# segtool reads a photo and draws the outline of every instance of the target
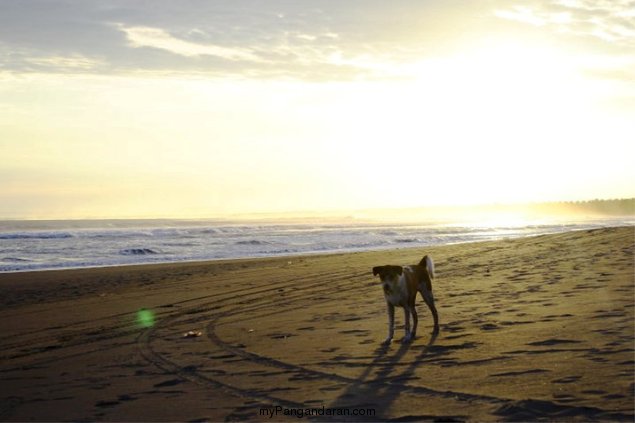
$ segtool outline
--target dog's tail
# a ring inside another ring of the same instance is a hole
[[[427,255],[425,255],[420,262],[419,265],[427,269],[431,280],[435,278],[435,276],[434,263],[431,258]]]

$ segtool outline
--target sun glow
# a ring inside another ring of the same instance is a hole
[[[561,164],[575,151],[576,161],[567,165],[580,169],[592,165],[598,168],[595,145],[599,135],[607,133],[606,123],[597,107],[597,100],[585,88],[594,83],[585,79],[581,68],[560,51],[536,46],[508,43],[476,48],[447,57],[427,59],[418,63],[396,66],[394,73],[403,77],[402,81],[373,84],[350,99],[352,103],[341,102],[341,115],[349,119],[334,130],[342,145],[350,145],[364,165],[356,169],[357,177],[387,193],[382,199],[396,205],[408,201],[425,186],[425,192],[441,204],[455,204],[495,202],[502,192],[508,201],[550,199],[573,193],[569,188],[551,186],[551,182],[561,176]],[[369,163],[374,167],[388,141],[390,154],[402,161],[395,175],[385,171],[368,172],[364,167]],[[354,116],[343,109],[356,110]]]
[[[584,99],[582,85],[586,83],[580,73],[581,69],[575,67],[562,54],[550,49],[512,44],[500,44],[467,51],[450,57],[426,60],[416,65],[416,88],[421,94],[420,99],[427,100],[429,113],[439,108],[447,112],[446,119],[454,122],[459,121],[469,123],[462,126],[467,128],[471,125],[488,126],[490,130],[513,132],[520,136],[533,122],[564,114],[573,115],[583,112]]]

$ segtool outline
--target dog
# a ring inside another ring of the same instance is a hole
[[[401,342],[408,343],[415,339],[418,322],[418,317],[415,306],[416,295],[419,291],[432,313],[434,324],[433,334],[439,334],[438,314],[435,305],[432,290],[432,280],[435,276],[433,260],[427,255],[422,258],[419,264],[404,267],[391,265],[377,266],[372,269],[374,277],[379,275],[386,300],[389,324],[388,329],[388,336],[383,343],[384,345],[391,344],[394,333],[394,306],[403,307],[405,319],[405,335]],[[413,322],[412,331],[410,328],[410,315],[412,315]]]

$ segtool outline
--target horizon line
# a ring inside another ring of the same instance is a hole
[[[437,205],[426,205],[406,207],[376,207],[353,209],[337,209],[317,210],[236,212],[219,215],[211,215],[157,216],[153,217],[125,216],[59,217],[0,217],[0,221],[102,221],[135,220],[155,221],[166,220],[215,220],[219,221],[252,220],[270,220],[274,219],[289,220],[326,218],[337,219],[360,220],[365,217],[355,215],[371,214],[376,216],[388,213],[400,213],[451,210],[479,209],[483,210],[501,208],[526,208],[552,206],[580,206],[605,203],[633,202],[632,209],[625,215],[635,215],[635,195],[634,197],[580,200],[569,200],[522,202],[498,202],[471,204]]]

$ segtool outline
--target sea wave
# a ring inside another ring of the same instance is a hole
[[[154,255],[162,253],[161,252],[153,249],[147,248],[126,248],[128,249],[123,249],[119,251],[119,254],[127,256],[152,255]]]
[[[31,239],[63,239],[72,238],[75,236],[71,233],[67,232],[11,232],[7,233],[0,233],[0,240],[8,240]]]
[[[0,259],[1,262],[14,263],[19,263],[32,262],[33,260],[25,258],[17,257],[4,257]]]
[[[429,246],[498,239],[610,226],[634,225],[633,219],[621,219],[558,223],[549,225],[531,224],[519,227],[497,226],[470,226],[462,223],[441,225],[360,224],[356,225],[291,224],[285,225],[194,225],[188,221],[181,226],[173,222],[163,226],[137,225],[137,221],[115,222],[117,226],[106,225],[99,227],[93,222],[46,223],[32,229],[33,222],[6,222],[0,233],[0,272],[66,268],[89,267],[196,260],[224,259],[332,252],[379,250],[389,248],[425,248]]]
[[[270,242],[266,241],[259,240],[253,239],[254,240],[250,240],[238,241],[234,244],[239,245],[252,245],[256,246],[261,245],[267,245],[271,244]]]
[[[398,238],[393,241],[396,243],[411,243],[420,242],[420,240],[416,238]]]

